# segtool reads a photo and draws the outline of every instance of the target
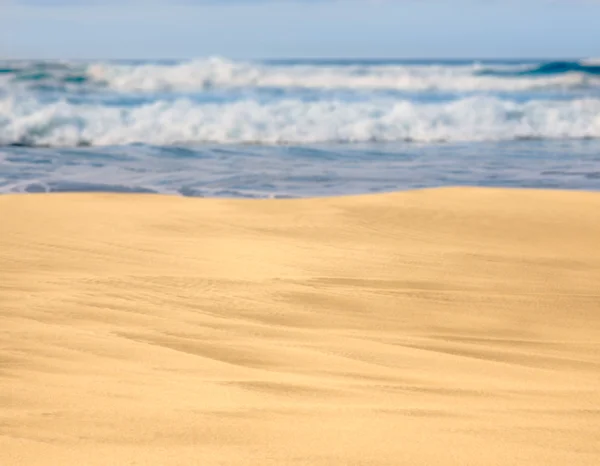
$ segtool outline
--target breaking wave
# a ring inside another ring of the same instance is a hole
[[[221,58],[210,58],[176,63],[55,63],[51,62],[11,63],[0,66],[0,80],[14,84],[24,83],[52,86],[70,85],[89,86],[123,92],[157,92],[168,91],[191,92],[216,88],[293,88],[379,90],[384,89],[421,92],[434,91],[467,92],[472,91],[519,91],[600,87],[600,66],[591,62],[555,62],[529,66],[505,65],[490,67],[474,64],[451,66],[439,64],[418,65],[400,64],[351,64],[345,65],[305,63],[281,64],[233,61]]]
[[[11,96],[0,101],[0,145],[52,146],[107,145],[141,143],[155,145],[169,145],[181,143],[254,143],[269,144],[335,142],[400,141],[436,142],[447,141],[494,141],[533,138],[545,139],[564,138],[600,138],[600,99],[558,100],[534,100],[523,103],[492,97],[472,97],[448,102],[418,103],[407,100],[382,99],[365,102],[348,102],[333,100],[310,102],[290,99],[264,103],[248,100],[218,104],[194,102],[190,100],[158,101],[134,107],[119,107],[96,104],[75,104],[62,101],[43,103],[30,96],[22,98]]]
[[[412,91],[483,91],[487,90],[508,91],[581,87],[600,84],[600,80],[591,82],[586,73],[576,73],[559,75],[541,72],[510,75],[509,79],[498,71],[498,75],[478,73],[478,65],[458,66],[428,65],[424,66],[384,65],[320,66],[298,64],[283,66],[277,66],[229,61],[219,58],[213,58],[172,65],[158,65],[154,64],[134,65],[94,64],[87,69],[87,77],[93,81],[119,91],[189,91],[217,87],[244,87],[341,89],[386,89]],[[585,67],[581,68],[594,69],[592,65]]]

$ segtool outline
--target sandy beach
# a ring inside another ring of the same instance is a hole
[[[600,192],[449,188],[376,195],[286,200],[224,200],[151,195],[95,194],[0,195],[0,464],[4,466],[129,465],[300,465],[597,466],[600,462]]]

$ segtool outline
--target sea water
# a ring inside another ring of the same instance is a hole
[[[0,192],[110,191],[119,192],[151,192],[197,196],[246,197],[305,197],[377,192],[452,185],[530,187],[600,190],[600,63],[596,61],[484,61],[310,60],[234,61],[215,57],[188,61],[4,61],[0,62]]]

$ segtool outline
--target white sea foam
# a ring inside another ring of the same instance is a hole
[[[353,142],[382,141],[417,141],[421,142],[507,140],[526,138],[600,138],[600,99],[585,99],[566,101],[530,101],[522,104],[490,97],[472,97],[451,102],[421,104],[390,99],[365,102],[324,101],[308,102],[285,100],[264,104],[252,100],[223,104],[200,104],[184,99],[173,102],[161,101],[138,107],[124,108],[95,105],[75,105],[64,102],[44,104],[32,98],[11,96],[0,101],[0,145],[19,143],[35,145],[72,146],[79,144],[106,145],[141,143],[161,145],[202,142],[229,143],[306,143],[336,141]]]
[[[477,75],[482,65],[454,66],[432,65],[387,65],[383,66],[369,65],[334,66],[318,65],[268,65],[253,63],[236,62],[220,58],[212,58],[171,65],[144,64],[140,65],[127,65],[107,63],[95,63],[86,69],[89,78],[114,90],[146,92],[157,91],[191,91],[214,87],[247,87],[337,89],[386,89],[412,91],[430,91],[434,90],[463,92],[468,91],[521,91],[551,88],[569,88],[600,84],[600,79],[577,73],[570,73],[552,76],[532,76],[510,77]],[[527,65],[496,66],[495,69],[527,69]]]
[[[600,66],[600,57],[596,58],[588,58],[580,61],[581,64],[587,66]]]

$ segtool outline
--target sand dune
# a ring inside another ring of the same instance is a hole
[[[0,196],[0,465],[455,465],[600,465],[600,193],[478,189],[440,189],[393,194],[305,200],[219,200],[137,195],[75,194]]]

